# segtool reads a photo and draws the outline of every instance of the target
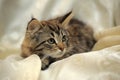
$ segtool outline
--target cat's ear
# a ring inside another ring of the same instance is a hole
[[[40,25],[38,24],[40,24],[38,20],[36,18],[32,18],[29,22],[27,27],[27,31],[32,32],[36,31],[36,30],[40,29]]]
[[[70,12],[63,16],[61,20],[60,19],[60,23],[64,26],[68,25],[70,21],[73,17],[73,12],[71,10]]]

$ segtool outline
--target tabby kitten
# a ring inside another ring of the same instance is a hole
[[[79,53],[90,51],[93,46],[95,42],[94,38],[93,37],[93,32],[91,28],[82,22],[72,18],[72,12],[70,12],[65,15],[66,16],[58,17],[58,18],[45,21],[43,21],[39,22],[37,19],[33,18],[28,24],[24,40],[22,44],[22,55],[23,57],[27,57],[31,55],[32,54],[36,54],[41,58],[42,62],[42,70],[46,69],[52,63],[58,60],[60,60],[70,56],[74,54]]]

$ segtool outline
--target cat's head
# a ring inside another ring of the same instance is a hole
[[[69,33],[66,30],[66,26],[67,28],[68,24],[72,17],[72,12],[69,12],[69,13],[62,17],[63,18],[53,20],[43,21],[39,22],[37,19],[33,18],[28,24],[25,37],[23,42],[22,45],[22,56],[25,57],[26,57],[32,54],[36,54],[38,55],[43,54],[47,56],[50,56],[55,58],[57,57],[61,57],[66,51],[69,45],[68,40],[69,42],[69,35],[68,37]]]

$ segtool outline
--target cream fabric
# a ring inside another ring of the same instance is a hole
[[[9,57],[5,59],[0,61],[0,80],[120,80],[120,45],[115,45],[117,46],[110,47],[99,51],[95,51],[87,53],[81,54],[77,54],[70,57],[54,63],[46,70],[44,71],[40,71],[41,63],[39,57],[35,55],[33,55],[25,59],[23,59],[20,57],[16,55],[17,56],[9,56]]]
[[[31,56],[25,59],[24,59],[17,55],[14,55],[10,56],[5,59],[0,61],[0,80],[38,80],[40,73],[41,62],[38,56],[34,55]]]
[[[113,28],[106,29],[94,34],[94,37],[96,40],[97,41],[92,50],[97,50],[104,49],[104,48],[112,46],[117,45],[119,44],[120,46],[120,26],[115,26],[117,27],[111,27]]]

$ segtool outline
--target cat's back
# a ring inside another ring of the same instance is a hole
[[[89,26],[83,22],[77,19],[73,18],[74,19],[71,19],[68,26],[70,27],[67,29],[69,33],[70,37],[70,42],[72,45],[77,47],[78,48],[78,52],[81,52],[90,51],[93,46],[95,43],[95,41],[93,35],[93,29]]]
[[[93,29],[84,22],[74,18],[72,18],[69,23],[68,26],[69,26],[68,30],[70,31],[71,35],[81,35],[79,34],[84,35],[89,33],[89,36],[92,36],[93,34]]]

